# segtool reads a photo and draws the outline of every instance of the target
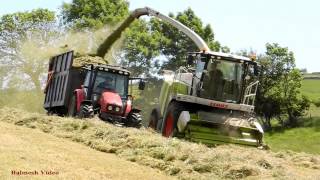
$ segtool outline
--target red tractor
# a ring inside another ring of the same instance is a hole
[[[130,78],[130,72],[126,69],[120,66],[87,64],[81,67],[73,67],[73,50],[60,55],[52,57],[49,64],[49,72],[47,85],[45,91],[45,95],[44,108],[47,110],[48,114],[57,114],[61,116],[74,116],[82,118],[92,117],[94,114],[98,114],[101,119],[109,122],[131,127],[141,127],[141,115],[139,114],[140,110],[133,108],[132,103],[133,98],[128,92],[129,81],[139,80],[139,89],[143,91],[145,84],[141,78]]]

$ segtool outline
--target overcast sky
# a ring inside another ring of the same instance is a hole
[[[252,49],[260,53],[265,52],[265,45],[267,42],[274,43],[278,43],[282,46],[287,47],[295,53],[296,63],[299,68],[307,68],[309,72],[320,71],[320,58],[318,54],[320,51],[320,1],[316,0],[248,0],[195,0],[130,0],[130,10],[140,7],[149,6],[165,14],[171,12],[175,13],[184,10],[190,6],[200,18],[207,24],[211,24],[215,33],[216,40],[220,41],[223,45],[227,45],[234,52],[244,49]],[[25,1],[19,0],[11,0],[4,3],[0,6],[0,15],[13,12],[29,10],[41,7],[57,11],[64,0],[29,0]],[[72,0],[65,0],[66,3]]]

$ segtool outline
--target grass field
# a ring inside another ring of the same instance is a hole
[[[273,151],[290,150],[292,150],[298,152],[305,152],[315,154],[320,154],[320,118],[313,118],[314,124],[317,122],[318,124],[312,127],[302,127],[290,129],[287,129],[281,132],[271,132],[266,133],[265,137],[266,143],[270,146]]]
[[[210,148],[204,145],[185,141],[174,138],[167,139],[156,133],[148,129],[120,128],[101,121],[94,118],[83,120],[30,113],[21,110],[4,108],[0,110],[0,127],[4,123],[13,124],[22,128],[28,128],[32,131],[41,131],[51,135],[70,140],[90,147],[96,150],[109,154],[113,154],[120,158],[142,166],[146,166],[169,176],[181,179],[238,179],[242,178],[261,179],[314,179],[320,176],[320,156],[303,153],[297,153],[290,151],[286,151],[274,152],[255,148],[232,145],[223,145]],[[14,167],[18,160],[13,158],[11,162],[12,166],[5,166],[6,169]],[[10,150],[2,157],[8,156],[15,157]],[[77,170],[77,166],[83,165],[75,163],[70,168]],[[34,140],[25,140],[31,144],[38,143],[36,139]],[[53,145],[58,141],[62,141],[48,138]],[[67,143],[60,148],[71,149]],[[56,156],[64,158],[64,150],[58,150],[63,154]],[[24,137],[23,132],[17,137]],[[40,138],[40,134],[33,138]],[[39,146],[40,150],[34,152],[41,152],[41,146]],[[8,129],[6,126],[1,129]],[[0,134],[1,138],[5,134]],[[76,155],[72,156],[77,159]],[[45,160],[42,161],[46,164]]]
[[[280,131],[269,132],[265,134],[265,139],[267,143],[274,151],[278,151],[286,149],[295,151],[300,152],[306,152],[316,154],[320,154],[320,107],[317,107],[312,104],[309,110],[306,114],[300,121],[301,127],[291,129],[287,129]],[[304,79],[302,83],[302,93],[308,96],[312,100],[316,100],[314,99],[320,98],[320,79]]]
[[[302,93],[309,97],[310,99],[315,100],[320,98],[320,79],[304,79],[302,82]]]

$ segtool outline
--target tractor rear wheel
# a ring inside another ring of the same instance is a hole
[[[162,128],[162,135],[166,137],[173,137],[177,136],[178,133],[177,124],[178,119],[182,111],[185,110],[185,109],[181,103],[175,102],[171,102],[168,107],[167,110],[164,120]]]
[[[130,112],[128,115],[127,119],[126,126],[131,127],[140,128],[142,125],[142,119],[140,114],[136,112]]]

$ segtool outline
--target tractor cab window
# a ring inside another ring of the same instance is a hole
[[[104,91],[113,91],[117,93],[123,98],[124,98],[127,96],[128,78],[128,77],[123,75],[112,73],[107,72],[103,71],[98,71],[96,77],[94,85],[93,93],[100,94]]]
[[[204,98],[227,102],[231,102],[235,103],[239,101],[239,96],[241,88],[240,87],[241,83],[242,67],[240,63],[220,60],[212,59],[208,62],[207,68],[203,75],[203,82],[202,91],[200,95]]]
[[[90,87],[90,83],[92,82],[92,76],[93,78],[92,73],[92,71],[91,70],[87,72],[84,82],[84,86],[85,88]]]

